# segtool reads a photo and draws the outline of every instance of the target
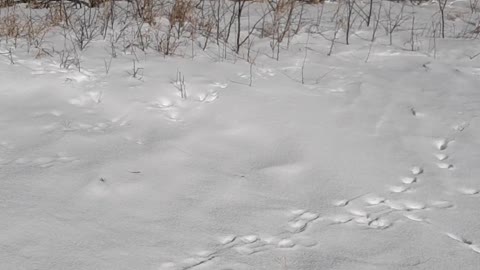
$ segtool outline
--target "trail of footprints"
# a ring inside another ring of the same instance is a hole
[[[305,231],[313,222],[320,219],[320,215],[316,213],[301,209],[289,211],[290,219],[285,226],[284,231],[275,236],[254,234],[240,235],[226,235],[218,238],[218,242],[214,250],[207,250],[195,253],[192,257],[179,262],[167,262],[161,265],[159,269],[180,269],[184,270],[193,268],[207,263],[230,252],[234,252],[241,255],[249,255],[273,249],[289,249],[299,247],[310,247],[315,246],[317,242],[307,237],[302,237],[301,233]]]
[[[338,200],[333,203],[335,206],[344,208],[346,213],[331,217],[331,221],[335,224],[353,223],[360,226],[365,226],[374,229],[387,229],[395,223],[394,219],[389,220],[388,216],[396,212],[400,213],[405,218],[411,221],[420,222],[431,226],[442,234],[443,234],[465,246],[475,252],[480,253],[480,244],[476,244],[470,240],[449,232],[445,232],[426,218],[422,216],[421,212],[429,210],[454,208],[455,206],[452,202],[445,200],[437,200],[426,203],[408,200],[395,200],[373,194],[363,194],[353,198]],[[414,189],[424,171],[422,167],[415,166],[410,169],[410,174],[401,178],[401,184],[389,186],[388,190],[392,195],[396,193],[400,194],[411,191]],[[434,142],[437,151],[434,155],[437,160],[437,168],[453,170],[455,166],[448,161],[449,156],[445,152],[453,140],[445,139],[440,139]],[[475,195],[480,193],[479,189],[466,187],[461,187],[456,190],[461,194],[466,195]],[[384,206],[379,210],[368,211],[364,209],[371,209],[379,206]],[[363,204],[356,201],[363,199]],[[356,207],[351,205],[355,203]]]
[[[448,209],[456,207],[451,201],[441,199],[424,202],[398,198],[405,193],[413,192],[419,183],[424,172],[424,168],[420,166],[412,166],[407,175],[401,177],[399,183],[386,187],[385,197],[372,193],[361,194],[352,198],[333,201],[333,205],[345,213],[330,215],[323,215],[302,209],[293,210],[288,213],[291,217],[285,226],[285,230],[276,236],[261,236],[256,234],[246,235],[228,235],[219,238],[216,247],[213,251],[203,251],[197,253],[192,257],[180,262],[171,262],[165,263],[158,269],[190,269],[205,264],[230,252],[235,252],[242,255],[249,255],[264,251],[275,249],[285,249],[313,247],[317,244],[316,240],[301,235],[316,222],[321,222],[327,226],[351,226],[376,230],[385,230],[395,225],[396,222],[405,221],[420,223],[431,227],[440,233],[468,248],[476,253],[480,253],[480,245],[453,233],[446,232],[423,215],[425,211]],[[434,142],[436,150],[435,156],[437,168],[453,170],[455,166],[447,161],[449,157],[446,151],[453,140],[441,139]],[[474,195],[480,193],[479,189],[460,187],[457,192],[466,195]]]
[[[150,110],[158,111],[163,114],[166,119],[172,121],[183,121],[182,115],[187,105],[186,103],[187,101],[203,103],[212,103],[219,98],[219,89],[226,89],[228,86],[228,84],[219,82],[214,82],[208,85],[207,90],[203,91],[197,91],[191,95],[189,93],[186,99],[183,99],[179,96],[177,100],[172,98],[164,97],[160,97],[155,101],[147,104],[147,109]]]
[[[448,139],[440,139],[436,141],[435,140],[435,145],[438,151],[438,152],[434,154],[436,158],[438,161],[437,166],[441,169],[447,169],[451,170],[455,169],[455,166],[449,162],[448,161],[449,156],[445,153],[448,148],[450,143],[454,142],[454,140]],[[475,188],[461,186],[457,188],[457,190],[460,194],[467,195],[475,195],[480,193],[480,190]],[[462,129],[459,129],[458,126],[454,128],[458,131],[463,131],[464,127],[462,125]]]
[[[64,153],[58,153],[54,155],[50,156],[38,156],[22,157],[12,158],[10,153],[8,158],[5,156],[3,156],[4,152],[9,151],[11,152],[16,150],[16,148],[11,142],[5,141],[0,140],[0,166],[14,165],[19,166],[23,166],[43,168],[48,168],[54,166],[58,164],[62,164],[71,163],[77,161],[78,159],[72,156],[70,156]]]

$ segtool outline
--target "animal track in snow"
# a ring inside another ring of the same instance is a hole
[[[160,265],[160,269],[191,269],[204,264],[216,258],[221,257],[226,253],[230,251],[234,251],[242,255],[246,256],[260,252],[275,249],[289,249],[297,247],[312,247],[317,245],[317,241],[307,237],[301,236],[299,233],[304,231],[307,225],[315,220],[319,219],[319,215],[315,213],[300,209],[289,211],[293,216],[287,224],[289,230],[281,233],[278,237],[272,236],[261,236],[257,234],[236,235],[232,234],[223,236],[218,238],[218,242],[215,249],[209,250],[194,253],[194,256],[180,262],[166,262]]]
[[[366,203],[373,206],[374,205],[378,205],[384,202],[385,202],[386,199],[382,197],[374,195],[368,195],[364,200]]]
[[[361,209],[352,209],[348,212],[353,215],[350,219],[346,216],[336,216],[333,224],[337,224],[346,223],[352,220],[357,224],[361,226],[365,226],[372,229],[379,229],[383,230],[392,226],[392,223],[386,219],[378,216],[374,217],[365,211]]]
[[[453,165],[448,163],[443,163],[443,162],[441,163],[437,163],[437,166],[442,169],[447,169],[451,170],[455,168],[454,167]]]
[[[415,166],[411,168],[411,171],[413,175],[419,175],[423,173],[423,168],[418,166]]]
[[[266,68],[261,68],[257,69],[263,74],[266,74],[271,77],[272,77],[276,75],[274,71],[272,70],[274,69]]]
[[[407,208],[402,202],[398,201],[393,201],[387,200],[385,203],[390,209],[399,211],[403,211],[407,209]]]
[[[318,214],[305,211],[298,216],[291,220],[288,224],[288,231],[292,233],[296,233],[303,232],[306,228],[309,223],[319,218]]]
[[[434,142],[435,145],[438,150],[442,151],[447,149],[449,143],[453,141],[451,140],[450,140],[442,138],[443,139],[439,139]]]
[[[167,108],[174,106],[176,104],[170,99],[165,97],[161,97],[156,100],[156,101],[151,103],[150,105],[153,107],[160,108],[160,109]]]
[[[472,241],[470,241],[460,236],[450,233],[445,233],[447,236],[454,240],[464,244],[471,245],[472,243]]]
[[[206,263],[214,259],[216,257],[213,255],[207,256],[203,256],[199,255],[194,257],[186,259],[182,262],[181,266],[183,270],[191,269],[195,267]]]
[[[445,233],[448,237],[460,243],[461,244],[466,245],[468,248],[477,253],[480,253],[480,246],[477,246],[479,245],[472,243],[474,242],[470,240],[458,235],[451,233]]]
[[[228,84],[219,82],[215,82],[211,84],[211,86],[216,87],[223,89],[227,88],[228,86]]]
[[[353,220],[353,217],[350,215],[345,215],[339,214],[341,215],[336,215],[326,218],[332,222],[332,224],[342,224],[347,223]]]
[[[290,239],[283,239],[278,242],[277,247],[282,248],[291,248],[295,246],[296,245],[295,242]]]
[[[360,217],[368,217],[368,213],[362,209],[354,208],[353,209],[349,209],[348,212],[355,216]]]
[[[443,161],[447,159],[448,157],[449,156],[443,153],[437,153],[436,155],[435,153],[435,157],[440,161]]]
[[[222,245],[226,245],[231,243],[235,241],[237,237],[234,235],[226,235],[228,236],[221,237],[219,240],[219,241]]]
[[[112,124],[108,122],[106,123],[100,123],[102,122],[96,123],[89,123],[77,122],[65,121],[61,123],[62,128],[61,129],[66,132],[82,131],[93,132],[102,132],[109,128]]]
[[[467,122],[463,122],[454,126],[453,127],[454,130],[458,132],[461,132],[465,130],[470,124]]]
[[[362,194],[360,195],[359,195],[349,199],[345,199],[337,200],[333,202],[333,205],[338,207],[342,207],[346,206],[351,202],[366,195],[367,194]]]
[[[480,253],[480,246],[472,244],[473,245],[469,245],[469,248],[473,250],[474,252],[479,253]]]
[[[385,229],[390,227],[391,225],[392,227],[392,223],[385,219],[381,218],[378,218],[371,220],[368,224],[369,227],[375,229]]]
[[[404,201],[404,205],[406,206],[406,210],[408,211],[417,210],[421,210],[426,208],[426,205],[424,203],[415,201]]]
[[[71,157],[63,154],[64,153],[60,153],[55,156],[51,156],[32,158],[22,157],[15,159],[15,163],[19,165],[32,166],[42,168],[48,168],[61,163],[68,163],[73,162],[77,160],[75,157]]]
[[[173,106],[171,107],[160,108],[161,110],[161,112],[166,119],[172,121],[181,121],[180,113],[178,108]],[[147,107],[147,109],[159,109],[154,107],[153,107],[149,106],[151,107]]]
[[[215,91],[211,90],[206,93],[202,93],[197,95],[197,100],[201,102],[204,102],[209,103],[215,101],[218,97],[218,93]]]
[[[415,183],[417,180],[417,178],[413,176],[414,177],[410,176],[408,177],[404,177],[401,179],[402,183],[409,185]]]
[[[348,204],[350,201],[346,199],[342,199],[344,200],[338,200],[333,202],[333,205],[338,207],[342,207],[348,205]]]
[[[429,223],[429,221],[425,218],[416,214],[410,213],[405,213],[404,215],[407,219],[417,222],[424,222]]]
[[[480,190],[473,188],[464,187],[460,187],[459,189],[458,187],[458,192],[459,192],[465,195],[475,195],[479,193],[480,193]]]
[[[102,92],[94,91],[89,91],[75,98],[70,99],[69,102],[71,104],[79,107],[83,107],[89,104],[97,104],[101,102],[103,94]]]
[[[244,236],[239,239],[245,243],[253,243],[259,240],[259,237],[256,235],[246,235],[248,236]]]
[[[385,202],[386,205],[393,210],[402,211],[407,211],[422,210],[426,208],[426,204],[425,204],[421,202],[406,200],[396,201],[398,200],[389,200]]]
[[[391,186],[388,188],[390,192],[395,193],[402,193],[408,190],[410,188],[407,186]]]
[[[437,201],[433,201],[428,204],[429,207],[434,208],[441,209],[445,209],[454,207],[454,204],[452,202],[444,200],[439,200]]]

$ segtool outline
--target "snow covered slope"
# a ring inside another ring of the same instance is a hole
[[[157,269],[475,269],[480,265],[480,117],[480,57],[470,57],[480,50],[478,40],[454,39],[436,40],[435,52],[428,39],[422,39],[419,46],[431,49],[409,51],[402,46],[409,36],[398,35],[397,46],[389,46],[389,37],[381,33],[375,44],[368,41],[369,33],[360,31],[351,36],[351,45],[337,44],[329,57],[331,42],[318,34],[299,33],[277,61],[268,55],[268,40],[257,42],[258,48],[267,48],[267,53],[259,53],[254,66],[240,59],[221,60],[211,56],[215,50],[197,51],[195,57],[162,57],[153,54],[139,55],[136,67],[132,66],[133,55],[118,53],[106,75],[103,59],[108,59],[103,40],[95,41],[83,55],[81,70],[59,68],[58,59],[46,57],[37,59],[20,47],[13,51],[11,64],[7,43],[1,44],[0,76],[0,269]],[[181,99],[176,80],[178,70],[184,75],[187,98]],[[435,3],[417,8],[425,22],[437,7]],[[335,11],[337,3],[325,3],[331,13]],[[138,77],[133,79],[134,68],[140,68]]]

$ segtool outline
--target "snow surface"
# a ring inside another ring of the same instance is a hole
[[[434,58],[431,50],[409,51],[401,46],[389,46],[385,35],[372,46],[360,30],[351,40],[351,45],[338,44],[329,57],[330,42],[318,35],[300,34],[293,39],[290,48],[282,51],[279,62],[260,53],[253,68],[253,82],[250,88],[249,64],[239,59],[220,60],[198,49],[194,57],[141,56],[142,79],[131,78],[132,56],[122,54],[113,60],[109,74],[105,74],[104,61],[107,57],[102,41],[94,42],[82,57],[82,71],[61,69],[53,57],[36,59],[20,48],[14,51],[15,65],[4,55],[0,60],[0,269],[287,269],[477,269],[480,264],[480,118],[480,57],[470,59],[479,49],[478,40],[438,39]],[[189,98],[182,100],[174,83],[178,69],[184,74]],[[309,50],[305,68],[305,85],[299,82],[307,37]],[[431,14],[437,6],[433,4],[419,7],[419,14]],[[407,39],[399,34],[396,45]],[[7,52],[7,45],[2,42],[2,53]],[[268,40],[257,45],[268,47]],[[334,11],[335,3],[326,3]],[[429,47],[426,39],[420,46]]]

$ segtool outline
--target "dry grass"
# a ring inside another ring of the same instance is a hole
[[[15,4],[14,0],[0,0],[0,8],[4,8],[14,6],[12,5],[16,5]]]
[[[19,38],[22,34],[23,28],[23,24],[18,14],[13,13],[11,14],[7,14],[6,16],[2,16],[0,19],[0,36],[2,36],[12,38]]]

